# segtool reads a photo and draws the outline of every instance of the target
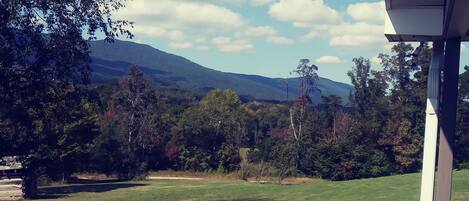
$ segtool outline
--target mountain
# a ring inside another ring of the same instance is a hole
[[[146,74],[160,86],[175,87],[199,93],[203,93],[212,89],[217,88],[231,89],[237,92],[241,96],[248,99],[271,100],[282,101],[289,100],[298,95],[299,81],[297,78],[282,79],[283,78],[271,78],[255,75],[248,75],[224,72],[215,70],[202,66],[183,57],[161,51],[148,45],[125,41],[115,40],[113,44],[102,41],[94,41],[90,42],[90,51],[91,49],[93,75],[92,80],[96,83],[102,83],[109,79],[121,77],[125,75],[129,66],[133,64],[138,65],[142,70]],[[319,78],[318,83],[318,87],[323,95],[336,95],[342,97],[345,103],[348,101],[348,97],[352,87],[349,85],[324,78]],[[318,92],[311,94],[313,101],[319,101],[321,94]],[[288,97],[287,94],[287,85],[288,87]]]

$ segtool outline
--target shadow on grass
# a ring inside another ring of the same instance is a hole
[[[40,188],[38,192],[37,199],[55,199],[65,197],[70,194],[84,192],[105,192],[125,188],[136,187],[140,186],[144,186],[147,184],[136,184],[123,182],[113,181],[100,181],[96,183],[83,182],[79,182],[76,184],[74,184],[59,186],[44,187]]]

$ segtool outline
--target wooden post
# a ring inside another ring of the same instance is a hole
[[[437,187],[436,197],[436,201],[451,201],[452,178],[453,160],[453,143],[455,134],[457,105],[459,69],[461,38],[452,38],[447,40],[445,52],[445,61],[443,77],[443,89],[441,111],[439,146],[438,167],[436,187]]]

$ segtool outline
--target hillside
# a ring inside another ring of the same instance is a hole
[[[101,83],[108,79],[113,78],[120,77],[126,74],[128,67],[132,64],[140,66],[146,74],[150,76],[157,83],[163,86],[176,87],[196,92],[205,92],[211,89],[216,88],[232,89],[245,98],[282,101],[289,100],[297,95],[298,91],[298,80],[294,78],[287,79],[263,77],[263,76],[228,73],[215,70],[202,66],[183,57],[161,51],[148,45],[140,44],[132,42],[116,40],[114,43],[107,43],[103,41],[94,41],[90,43],[93,60],[92,66],[93,70],[93,81]],[[346,103],[352,86],[334,81],[321,77],[318,81],[318,86],[323,95],[336,95],[342,97]],[[313,101],[320,101],[321,94],[316,92],[312,94]],[[287,95],[287,81],[289,94]]]

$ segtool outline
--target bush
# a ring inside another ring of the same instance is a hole
[[[238,177],[242,180],[247,181],[249,177],[251,177],[253,174],[254,176],[255,168],[253,165],[253,164],[243,161],[240,165],[240,169],[238,171]]]
[[[469,162],[465,162],[458,164],[457,167],[459,169],[469,169]]]

